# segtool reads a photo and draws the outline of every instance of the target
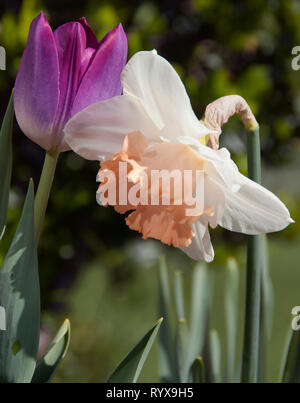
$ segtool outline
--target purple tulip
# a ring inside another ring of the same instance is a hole
[[[32,140],[48,151],[66,151],[70,149],[64,140],[63,129],[68,120],[75,114],[89,105],[121,94],[122,89],[120,79],[120,75],[126,62],[127,54],[127,38],[121,24],[109,32],[100,43],[88,25],[84,17],[78,21],[67,23],[59,27],[53,32],[44,14],[40,13],[31,23],[27,44],[25,48],[16,80],[14,94],[15,110],[18,123],[25,134]]]

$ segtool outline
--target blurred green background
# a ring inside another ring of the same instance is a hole
[[[300,304],[299,240],[300,210],[300,140],[300,72],[291,68],[291,49],[300,43],[300,1],[292,0],[247,1],[188,0],[132,1],[70,0],[0,0],[0,45],[5,47],[7,56],[7,71],[0,71],[0,114],[3,116],[16,75],[31,21],[41,9],[45,11],[53,28],[84,15],[100,40],[108,30],[121,22],[129,38],[129,57],[139,50],[155,49],[172,63],[184,81],[196,114],[201,118],[207,104],[220,96],[237,93],[247,100],[261,125],[263,169],[263,184],[276,194],[286,203],[296,223],[280,233],[269,235],[271,277],[275,288],[275,313],[272,334],[267,346],[268,358],[268,381],[278,381],[280,357],[291,321],[291,308]],[[85,161],[70,151],[60,157],[39,251],[42,310],[42,344],[45,345],[64,317],[69,317],[72,325],[72,337],[69,351],[55,381],[104,381],[121,359],[157,318],[157,257],[166,254],[171,276],[174,269],[183,270],[188,300],[193,262],[173,248],[168,248],[153,240],[142,241],[138,234],[128,229],[122,217],[109,208],[100,208],[95,202],[97,163]],[[243,323],[245,266],[245,236],[219,229],[210,231],[216,254],[215,261],[208,266],[214,278],[213,307],[210,324],[218,330],[224,343],[224,289],[225,264],[228,256],[234,256],[239,264],[241,275],[239,349],[241,344]],[[24,136],[15,123],[14,138],[14,164],[7,233],[0,246],[0,262],[5,254],[19,218],[29,178],[33,177],[37,185],[43,162],[44,152]],[[220,144],[229,148],[242,173],[247,173],[245,133],[238,119],[234,117],[224,128]],[[157,356],[154,351],[147,362],[140,381],[158,381]]]

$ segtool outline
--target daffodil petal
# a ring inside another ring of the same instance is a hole
[[[181,80],[177,73],[170,63],[154,51],[143,51],[137,53],[129,60],[122,73],[121,79],[124,94],[129,94],[137,96],[142,102],[147,112],[152,118],[158,127],[162,129],[171,122],[175,125],[181,126],[185,134],[197,138],[214,131],[209,129],[202,123],[197,118],[192,109],[189,97]],[[176,135],[171,131],[164,133],[165,138],[167,134],[169,139],[173,139]]]
[[[207,223],[204,223],[202,219],[199,219],[192,227],[195,234],[190,245],[187,247],[180,247],[181,250],[191,258],[197,261],[202,261],[211,262],[214,258],[214,252],[213,247],[211,242]]]
[[[209,147],[203,145],[198,141],[188,136],[180,136],[174,140],[182,144],[190,145],[197,153],[202,159],[206,161],[205,168],[207,175],[211,177],[215,177],[220,182],[234,192],[239,189],[239,184],[236,177],[233,173],[238,172],[238,168],[231,159],[229,151],[225,148],[214,150]]]
[[[239,173],[235,172],[235,175],[239,180],[240,189],[236,192],[231,192],[227,189],[224,189],[226,199],[224,213],[222,218],[219,224],[225,228],[234,231],[253,235],[278,231],[283,229],[293,222],[291,218],[288,210],[282,202],[273,193],[256,183]]]
[[[139,99],[130,95],[123,95],[93,104],[84,109],[71,118],[67,124],[64,130],[66,141],[73,150],[84,158],[91,160],[101,160],[110,158],[115,153],[120,151],[125,137],[128,133],[139,131],[149,140],[155,140],[159,139],[159,130],[145,111]]]
[[[212,206],[213,208],[213,212],[210,216],[206,215],[209,223],[212,228],[216,228],[222,218],[224,213],[225,203],[225,195],[223,190],[213,178],[205,174],[204,191],[204,204],[207,210]]]
[[[231,158],[228,150],[224,148],[217,150],[213,150],[200,144],[200,143],[189,137],[178,137],[177,142],[191,145],[197,152],[199,156],[205,160],[205,170],[208,176],[215,181],[223,191],[225,196],[225,204],[223,217],[218,224],[232,231],[240,232],[248,234],[258,234],[279,231],[294,221],[291,218],[288,210],[282,202],[271,192],[243,175],[239,172],[238,168]]]

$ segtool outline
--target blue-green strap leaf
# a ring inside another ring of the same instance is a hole
[[[209,343],[210,352],[211,366],[211,378],[212,376],[211,382],[215,383],[219,383],[221,380],[221,351],[220,340],[217,332],[214,328],[210,331],[209,338],[210,338]]]
[[[124,359],[119,365],[108,380],[107,383],[136,383],[140,375],[142,369],[154,342],[163,319],[161,317],[155,325],[139,342]]]
[[[204,362],[202,358],[203,357],[197,357],[194,361],[190,369],[189,374],[189,382],[194,383],[205,383],[205,371]]]
[[[187,345],[186,341],[188,332],[187,331],[187,326],[185,316],[184,298],[183,291],[183,284],[182,271],[180,270],[175,271],[174,284],[175,304],[176,310],[176,316],[177,320],[175,336],[175,358],[177,381],[180,382],[187,382],[188,372],[188,368],[186,364],[186,349]]]
[[[32,180],[30,182],[20,221],[13,240],[2,266],[0,269],[0,305],[5,309],[6,317],[6,331],[0,331],[0,381],[12,383],[21,382],[30,382],[35,368],[38,350],[40,329],[40,296],[39,285],[37,252],[34,228],[34,193]]]
[[[61,361],[64,357],[67,351],[69,345],[71,332],[70,323],[68,319],[66,319],[58,331],[55,337],[46,352],[38,363],[37,365],[31,383],[45,383],[50,382],[53,378],[56,372]]]
[[[263,324],[267,340],[269,340],[271,336],[272,332],[273,319],[274,313],[274,289],[271,278],[270,273],[269,255],[268,244],[268,240],[266,235],[261,235],[262,249],[262,276],[261,280],[262,286],[262,299],[261,304],[262,302],[263,318]]]
[[[175,359],[174,355],[175,347],[175,341],[172,333],[171,322],[171,312],[170,291],[167,266],[165,257],[161,256],[159,260],[159,277],[158,308],[159,316],[163,317],[164,319],[159,332],[159,369],[161,382],[175,382],[177,378],[175,366]]]
[[[204,263],[198,263],[194,268],[193,273],[192,284],[191,307],[191,322],[187,355],[187,360],[188,368],[192,365],[195,358],[203,352],[205,337],[205,330],[208,325],[208,313],[210,308],[212,291],[212,284],[207,267]]]
[[[227,263],[227,267],[225,289],[225,316],[227,336],[226,365],[226,382],[235,382],[235,372],[237,336],[238,312],[239,302],[238,304],[239,292],[239,272],[236,260],[234,258],[230,258]]]
[[[282,375],[282,383],[300,383],[300,330],[291,330],[291,335],[290,333],[289,339],[286,350],[286,356],[283,368]]]
[[[12,138],[13,118],[14,114],[13,101],[13,93],[10,98],[4,118],[2,124],[0,135],[0,200],[0,240],[4,232],[7,217],[9,194],[11,180],[12,166]]]

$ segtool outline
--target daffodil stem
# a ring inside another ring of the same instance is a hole
[[[42,226],[44,219],[47,206],[52,185],[54,176],[59,154],[59,152],[47,151],[45,157],[43,168],[40,179],[35,199],[34,214],[34,220],[35,230],[37,242],[38,242],[40,237]]]
[[[260,314],[260,290],[261,254],[261,240],[259,235],[248,235],[247,258],[246,294],[245,324],[244,329],[243,363],[242,368],[242,382],[252,383],[257,382],[259,357]],[[248,132],[248,174],[249,178],[258,183],[262,182],[261,181],[260,139],[259,127]]]

